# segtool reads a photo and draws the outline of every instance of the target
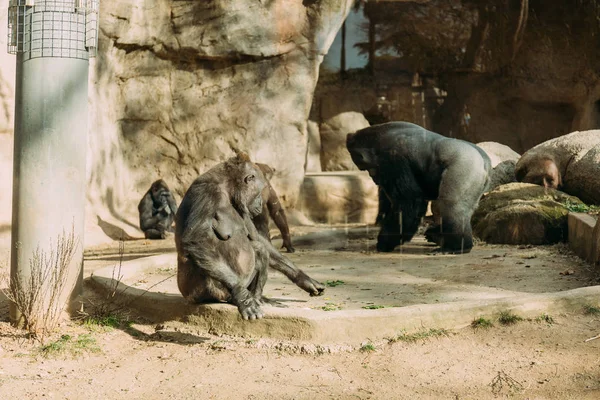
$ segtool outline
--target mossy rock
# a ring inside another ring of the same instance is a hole
[[[558,243],[567,240],[569,206],[584,204],[578,198],[553,189],[549,189],[536,185],[521,183],[510,183],[500,186],[483,196],[478,207],[472,218],[473,233],[478,238],[488,243],[499,244],[527,244],[538,245]]]

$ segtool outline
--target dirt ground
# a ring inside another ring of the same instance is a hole
[[[506,326],[494,320],[491,328],[466,328],[455,331],[440,330],[433,326],[424,327],[420,335],[372,341],[367,338],[360,346],[326,345],[255,338],[251,339],[212,335],[196,327],[179,322],[154,325],[131,313],[96,314],[106,318],[86,323],[74,321],[65,323],[56,334],[45,339],[45,346],[25,338],[23,334],[8,324],[7,301],[0,296],[0,398],[111,399],[441,399],[479,399],[506,398],[529,399],[600,399],[600,339],[588,340],[600,334],[600,310],[594,309],[568,314],[549,314],[544,318],[522,321]],[[95,269],[115,262],[116,244],[86,250],[86,277]],[[126,258],[173,251],[171,243],[138,241],[126,245]],[[86,303],[100,305],[103,299],[86,287]],[[464,264],[477,264],[499,260],[481,260],[474,250]],[[422,254],[421,264],[439,263],[439,259]],[[564,256],[564,248],[558,248],[556,257]],[[507,258],[502,251],[497,258]],[[521,257],[527,264],[532,260]]]

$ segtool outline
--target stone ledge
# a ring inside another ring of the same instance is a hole
[[[600,226],[594,217],[584,213],[569,213],[568,218],[568,235],[569,247],[581,258],[595,265],[600,261]]]

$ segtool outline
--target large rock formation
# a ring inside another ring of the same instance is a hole
[[[562,183],[561,190],[578,197],[586,203],[595,204],[600,204],[600,130],[590,130],[588,131],[578,131],[543,142],[524,153],[516,165],[516,174],[519,179],[526,182],[539,183],[529,180],[542,172],[546,172],[547,167],[541,168],[548,159],[553,162]]]
[[[179,1],[171,0],[102,0],[100,4],[99,56],[91,61],[88,176],[88,223],[100,236],[125,237],[138,235],[136,205],[150,183],[158,177],[164,178],[176,193],[182,194],[197,175],[240,149],[247,150],[253,159],[273,166],[278,171],[272,182],[285,206],[294,206],[303,177],[307,142],[306,124],[321,61],[352,5],[353,0],[280,0],[265,2],[250,0]],[[14,69],[5,68],[3,55],[0,73],[0,129],[12,130],[12,86],[3,80],[6,75],[14,76]],[[0,0],[0,25],[6,27],[7,0]],[[97,241],[93,232],[86,239],[87,244]],[[0,43],[6,39],[3,28]]]
[[[472,223],[474,235],[487,243],[502,244],[529,244],[536,245],[549,244],[566,241],[568,233],[568,220],[569,206],[582,204],[578,198],[566,194],[554,189],[547,189],[536,185],[521,183],[511,183],[501,186],[483,196],[477,209],[472,218]]]
[[[304,174],[307,137],[306,125],[321,62],[352,4],[351,0],[298,1],[284,0],[265,2],[251,0],[181,1],[168,0],[124,1],[101,1],[99,55],[94,68],[90,149],[90,177],[89,198],[97,210],[110,210],[112,215],[105,213],[100,218],[124,219],[131,223],[135,203],[154,179],[161,176],[181,195],[197,175],[232,154],[235,148],[246,150],[253,159],[273,166],[277,173],[271,182],[287,207],[294,205]]]

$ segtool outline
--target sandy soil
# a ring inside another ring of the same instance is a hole
[[[29,340],[9,325],[6,299],[0,297],[0,398],[40,399],[45,398],[68,399],[420,399],[478,399],[507,398],[530,399],[600,399],[600,339],[585,341],[600,334],[600,316],[582,312],[568,315],[552,315],[543,321],[522,321],[510,326],[504,326],[495,321],[493,328],[466,328],[456,331],[434,331],[435,335],[410,342],[381,340],[372,343],[368,340],[356,347],[278,341],[273,339],[246,339],[212,335],[180,322],[171,322],[156,326],[132,314],[123,314],[114,328],[75,322],[65,323],[54,336],[45,339],[46,349],[37,342]],[[87,250],[87,258],[96,260],[86,264],[86,272],[113,262],[114,245]],[[172,251],[166,243],[146,244],[141,241],[128,247],[128,257]],[[87,301],[98,305],[102,299],[86,289]],[[476,253],[466,263],[494,262],[477,258]],[[423,257],[421,263],[439,263],[439,259]],[[424,331],[437,328],[427,326]]]
[[[0,350],[0,393],[2,398],[113,399],[430,399],[474,399],[503,398],[534,399],[600,399],[600,340],[584,341],[600,333],[600,317],[582,315],[554,316],[555,323],[524,321],[510,327],[497,326],[487,329],[466,329],[414,342],[374,343],[374,351],[327,347],[321,355],[318,347],[265,340],[251,341],[225,337],[215,337],[203,332],[190,331],[184,325],[176,324],[156,328],[145,324],[134,324],[130,327],[105,331],[74,325],[63,327],[62,334],[69,334],[71,347],[45,355],[38,344],[23,339],[5,324],[1,323]],[[76,342],[89,343],[81,349],[74,348]]]

